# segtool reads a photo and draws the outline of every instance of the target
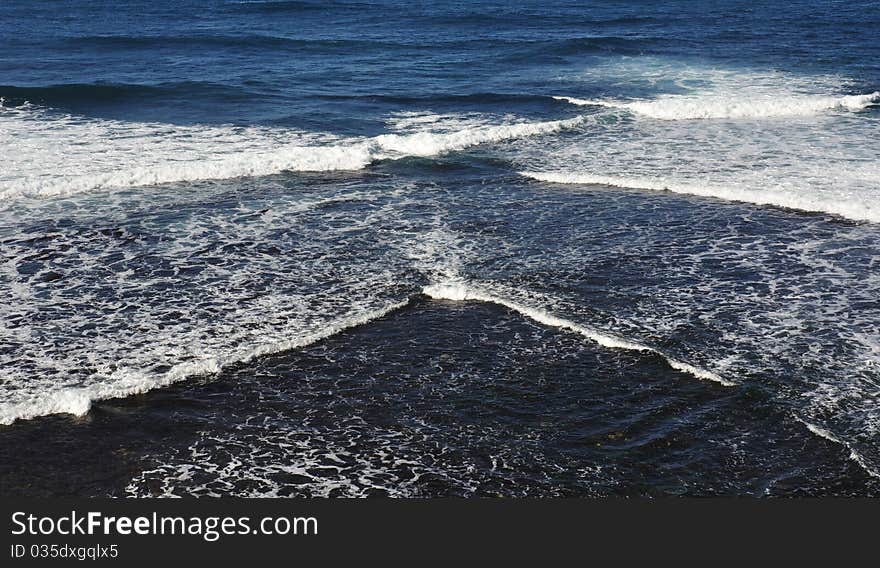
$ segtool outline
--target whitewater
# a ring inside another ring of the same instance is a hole
[[[0,147],[7,157],[0,168],[0,200],[4,205],[20,197],[68,196],[88,191],[118,189],[170,183],[272,175],[284,172],[357,171],[376,161],[412,156],[431,157],[477,145],[557,132],[578,126],[584,121],[583,117],[552,121],[466,126],[454,131],[435,132],[430,130],[405,134],[390,133],[368,138],[343,139],[329,134],[270,128],[225,126],[208,127],[96,120],[56,113],[28,104],[0,110]]]
[[[880,251],[880,91],[875,10],[867,3],[720,4],[529,2],[411,3],[383,0],[366,9],[350,2],[219,2],[195,11],[188,3],[157,2],[67,3],[62,27],[52,5],[12,0],[0,4],[0,427],[0,493],[37,496],[606,496],[880,496]]]
[[[857,95],[807,94],[801,91],[817,82],[776,75],[705,72],[712,80],[712,89],[635,101],[552,96],[580,108],[593,108],[593,114],[541,121],[476,115],[417,113],[388,120],[391,132],[368,137],[350,137],[278,127],[190,126],[84,118],[29,104],[0,107],[0,137],[7,157],[0,168],[0,206],[7,207],[23,198],[63,197],[91,191],[133,188],[161,184],[275,175],[284,172],[358,171],[382,161],[411,157],[433,158],[481,145],[502,143],[535,137],[557,137],[547,143],[532,146],[532,155],[513,158],[514,165],[525,165],[520,174],[541,181],[562,184],[595,184],[642,190],[657,190],[815,212],[824,212],[859,221],[880,222],[877,184],[880,166],[872,157],[871,136],[880,133],[880,120],[863,114],[880,101],[880,92]],[[666,148],[646,156],[641,145],[652,139],[667,140]],[[621,110],[655,122],[628,122],[612,115]],[[744,151],[753,165],[744,170],[737,159]],[[743,125],[750,125],[756,137],[742,137]],[[833,81],[823,77],[821,90],[833,90]]]

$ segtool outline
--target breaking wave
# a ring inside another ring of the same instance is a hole
[[[603,99],[583,99],[561,96],[553,97],[578,106],[596,106],[627,110],[636,114],[662,120],[727,119],[752,119],[814,115],[834,110],[857,112],[880,101],[880,91],[867,94],[843,96],[804,95],[762,96],[738,98],[734,95],[721,93],[698,96],[692,95],[666,95],[653,100],[643,100],[627,101]]]
[[[166,183],[269,175],[289,171],[324,171],[359,170],[376,161],[412,156],[429,157],[460,150],[476,145],[551,133],[576,126],[583,121],[583,117],[562,120],[473,126],[450,132],[425,131],[402,134],[385,134],[369,138],[341,139],[330,135],[255,127],[192,127],[86,119],[71,116],[53,117],[43,111],[26,107],[0,109],[0,132],[5,140],[16,140],[15,147],[4,148],[7,158],[0,172],[0,199],[70,195],[92,190],[125,188]]]

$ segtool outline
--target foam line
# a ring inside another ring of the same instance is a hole
[[[850,452],[849,459],[853,461],[857,464],[867,473],[872,477],[880,479],[880,471],[870,465],[866,459],[853,448],[851,444],[836,437],[831,432],[816,425],[806,421],[798,417],[794,417],[800,422],[812,433],[831,442],[842,446]]]
[[[732,94],[694,96],[670,95],[651,100],[624,101],[595,99],[580,99],[572,97],[558,96],[553,98],[579,106],[598,106],[621,109],[652,118],[662,120],[727,119],[748,119],[801,116],[810,116],[833,110],[859,111],[880,101],[880,91],[867,94],[843,96],[809,95],[790,94],[774,96],[762,96],[745,98]]]
[[[246,363],[258,357],[307,346],[337,334],[347,329],[363,325],[404,307],[411,302],[407,300],[374,310],[342,318],[331,322],[318,331],[287,340],[252,345],[231,353],[178,364],[162,374],[157,374],[137,369],[120,369],[111,374],[107,381],[83,387],[66,389],[41,395],[34,395],[30,401],[9,405],[0,405],[0,425],[7,425],[17,420],[23,420],[53,414],[85,415],[95,401],[127,397],[170,385],[194,376],[214,374],[231,365]]]
[[[714,373],[677,360],[656,349],[582,326],[540,310],[529,307],[507,299],[485,293],[469,285],[457,282],[431,285],[424,288],[423,293],[431,298],[455,301],[478,301],[500,305],[517,312],[539,323],[575,332],[604,347],[637,351],[650,352],[660,356],[674,369],[690,374],[698,379],[713,381],[725,386],[733,386],[737,384]]]
[[[540,181],[559,184],[605,185],[624,188],[662,191],[743,202],[781,207],[808,212],[824,212],[858,221],[880,222],[880,208],[867,202],[841,200],[835,196],[824,198],[805,192],[781,192],[768,189],[729,188],[677,183],[668,184],[663,179],[596,175],[587,173],[556,171],[521,171],[519,175]]]

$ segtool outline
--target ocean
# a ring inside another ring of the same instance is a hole
[[[880,7],[878,1],[437,1],[3,1],[0,13],[0,496],[468,497],[473,496],[878,496],[880,491]]]

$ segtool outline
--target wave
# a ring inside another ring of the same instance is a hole
[[[823,197],[805,192],[779,192],[768,189],[761,190],[732,187],[715,187],[707,185],[671,183],[659,178],[647,178],[616,176],[605,176],[586,173],[566,172],[538,172],[522,171],[520,175],[543,182],[562,184],[604,185],[623,188],[670,192],[780,207],[807,212],[828,213],[853,220],[880,223],[880,208],[876,203],[872,203],[869,194],[864,201],[844,200],[834,196]]]
[[[523,51],[539,56],[553,55],[563,57],[601,53],[606,54],[643,55],[650,45],[650,51],[666,48],[676,47],[688,43],[688,40],[657,36],[641,36],[637,37],[617,36],[590,36],[557,40],[544,40],[522,44]]]
[[[420,132],[409,134],[384,134],[371,139],[371,143],[377,146],[377,155],[383,159],[407,156],[416,156],[427,157],[464,149],[468,147],[486,143],[510,140],[558,132],[584,123],[585,117],[580,116],[570,119],[561,120],[475,127],[447,133]]]
[[[239,11],[255,12],[260,13],[271,13],[298,12],[324,10],[341,10],[345,9],[352,10],[363,8],[363,4],[332,2],[334,3],[322,2],[312,2],[300,0],[238,0],[236,1],[228,2],[229,8]]]
[[[0,405],[0,425],[8,425],[17,420],[24,420],[52,414],[70,414],[80,416],[86,414],[96,401],[125,397],[140,394],[197,376],[214,374],[232,365],[246,363],[258,357],[307,346],[349,329],[363,325],[404,307],[411,303],[408,299],[378,309],[341,318],[327,324],[320,330],[289,340],[253,344],[222,355],[177,364],[164,373],[158,374],[136,369],[120,369],[111,374],[107,381],[83,387],[65,389],[44,394],[34,394],[24,402]]]
[[[406,134],[386,134],[368,138],[324,141],[320,143],[280,142],[275,138],[286,139],[284,134],[230,127],[207,127],[187,128],[164,125],[144,125],[106,121],[83,124],[70,119],[56,128],[41,122],[35,127],[26,120],[14,126],[33,139],[31,147],[43,148],[47,156],[29,155],[15,158],[25,167],[37,168],[30,176],[23,179],[12,161],[8,170],[19,175],[10,179],[0,178],[0,199],[6,201],[16,197],[39,197],[69,195],[94,190],[126,188],[167,183],[270,175],[290,171],[324,171],[361,170],[373,162],[410,156],[429,157],[460,150],[477,145],[557,132],[580,124],[585,117],[564,120],[476,126],[452,132],[423,131]],[[45,164],[70,161],[69,172],[47,170]],[[97,167],[96,158],[104,159],[99,171],[80,173]],[[131,167],[126,164],[144,162],[147,164]],[[145,154],[151,148],[156,148],[155,154]],[[125,141],[126,146],[117,145],[117,141]]]
[[[529,307],[510,300],[486,293],[465,283],[455,282],[431,285],[424,288],[423,293],[431,298],[455,301],[477,301],[500,305],[517,312],[541,324],[568,330],[579,334],[604,347],[653,353],[664,359],[671,368],[690,374],[698,379],[714,381],[724,386],[735,386],[735,383],[712,372],[678,360],[654,348],[586,327],[550,314],[541,310]]]
[[[512,93],[483,92],[464,94],[428,93],[420,95],[384,95],[380,94],[364,95],[346,95],[334,94],[318,95],[318,98],[329,100],[360,100],[401,105],[420,105],[443,104],[468,105],[499,104],[515,104],[546,103],[551,102],[556,98],[544,95]]]
[[[62,109],[83,104],[118,102],[126,102],[136,100],[154,100],[158,98],[173,96],[190,98],[194,96],[212,96],[224,101],[250,99],[256,95],[243,89],[227,85],[201,81],[185,81],[181,82],[170,82],[148,85],[121,83],[82,83],[60,84],[38,87],[25,87],[6,85],[0,85],[0,106],[13,107],[30,103]]]
[[[179,363],[160,373],[134,368],[121,368],[114,371],[100,382],[80,387],[64,388],[53,392],[31,393],[15,402],[0,404],[0,425],[8,425],[18,420],[24,420],[55,414],[85,415],[95,402],[141,394],[195,377],[216,374],[231,366],[248,363],[256,358],[308,346],[338,334],[346,330],[364,325],[410,305],[415,298],[411,297],[380,308],[346,316],[327,323],[319,330],[282,341],[256,342],[222,354]],[[653,353],[663,358],[670,367],[700,379],[713,381],[725,386],[735,386],[735,383],[709,371],[678,360],[654,348],[582,326],[510,300],[485,293],[474,287],[459,282],[426,286],[422,293],[434,299],[458,301],[471,300],[492,303],[506,307],[542,324],[575,332],[605,347]]]
[[[872,477],[880,479],[880,471],[874,467],[858,452],[853,448],[851,444],[838,438],[827,430],[797,417],[795,418],[800,422],[812,433],[822,438],[834,443],[842,446],[849,451],[849,459],[856,463],[861,468]]]
[[[75,37],[64,40],[66,46],[74,48],[123,49],[161,49],[170,47],[192,49],[227,49],[260,50],[288,50],[293,54],[299,54],[311,50],[324,54],[334,50],[348,51],[381,48],[397,48],[410,46],[410,44],[388,41],[340,38],[319,38],[305,39],[271,35],[253,34],[212,34],[170,35],[158,34],[156,35],[100,35]]]
[[[843,96],[804,95],[764,96],[749,98],[738,98],[733,94],[723,94],[699,96],[683,95],[667,95],[654,100],[625,101],[605,99],[582,99],[560,96],[554,98],[579,106],[598,106],[625,110],[641,115],[661,120],[732,119],[747,119],[804,116],[809,116],[836,110],[853,112],[862,110],[880,101],[880,91],[867,94]]]
[[[259,97],[259,93],[233,85],[203,81],[180,81],[151,84],[123,83],[68,83],[40,86],[30,86],[0,85],[0,107],[16,107],[29,103],[59,110],[87,104],[138,101],[172,97],[189,98],[196,97],[215,98],[219,101],[240,100],[246,101]],[[384,103],[396,105],[490,105],[548,104],[560,98],[534,94],[487,92],[476,92],[465,94],[431,93],[408,95],[385,95],[381,94],[363,95],[319,94],[314,97],[323,100],[348,100]]]

